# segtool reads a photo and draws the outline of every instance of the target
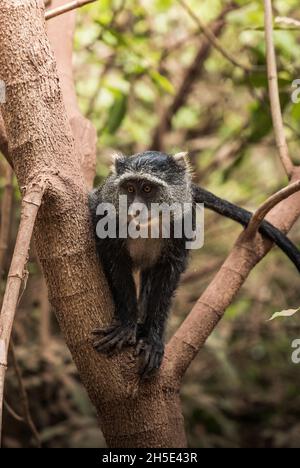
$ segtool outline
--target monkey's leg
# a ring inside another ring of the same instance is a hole
[[[143,272],[140,299],[140,305],[141,309],[145,315],[145,322],[139,327],[138,336],[138,344],[136,350],[136,354],[141,356],[141,365],[139,373],[143,377],[147,377],[160,367],[164,353],[164,348],[163,337],[167,318],[173,294],[179,282],[180,274],[184,271],[186,263],[186,256],[184,253],[184,258],[172,262],[168,261],[163,261],[152,268]]]
[[[116,249],[113,254],[111,249],[107,249],[110,255],[102,255],[101,259],[108,282],[111,290],[115,305],[114,322],[108,327],[93,329],[94,340],[93,345],[98,352],[110,353],[115,350],[119,350],[127,345],[132,345],[136,343],[137,321],[138,312],[135,285],[132,273],[131,258],[124,258],[124,254]]]

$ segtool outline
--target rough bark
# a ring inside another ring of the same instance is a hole
[[[2,110],[9,143],[9,150],[19,184],[22,188],[43,174],[47,177],[48,185],[38,216],[34,234],[36,248],[48,285],[49,297],[84,384],[98,412],[100,423],[108,444],[112,446],[161,446],[180,447],[186,444],[178,393],[178,389],[162,375],[150,383],[140,384],[137,378],[137,365],[130,352],[107,358],[95,352],[90,343],[90,330],[96,326],[110,321],[113,309],[110,295],[96,256],[87,204],[87,190],[64,106],[53,55],[45,34],[43,0],[24,0],[21,5],[11,0],[2,0],[0,19],[0,78],[7,83],[7,101]]]
[[[73,41],[76,19],[76,11],[72,11],[47,22],[47,26],[48,36],[55,55],[56,65],[65,106],[70,122],[75,141],[75,145],[86,182],[91,188],[95,174],[96,160],[96,131],[91,122],[82,115],[78,107],[73,76],[72,60],[73,48]],[[50,7],[55,9],[65,5],[65,0],[53,0]]]

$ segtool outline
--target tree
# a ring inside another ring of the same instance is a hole
[[[37,251],[47,283],[50,301],[55,309],[57,318],[82,380],[97,411],[101,428],[110,447],[186,447],[186,440],[179,392],[183,376],[189,365],[216,325],[255,265],[271,249],[271,243],[260,237],[256,228],[250,233],[246,230],[239,238],[216,276],[168,344],[162,368],[158,375],[150,381],[140,381],[137,372],[137,363],[130,350],[109,358],[96,353],[91,344],[90,332],[96,326],[108,324],[113,314],[113,305],[106,282],[97,260],[87,204],[87,197],[94,150],[84,151],[82,145],[83,126],[88,126],[87,141],[93,141],[93,131],[79,115],[75,105],[71,80],[58,79],[58,74],[70,61],[71,50],[66,48],[61,55],[53,37],[58,30],[50,32],[56,54],[57,64],[46,34],[43,2],[39,0],[25,0],[19,3],[12,0],[2,0],[0,19],[0,77],[7,85],[7,99],[1,110],[8,142],[7,149],[3,130],[0,140],[1,148],[13,166],[23,197],[23,204],[40,205],[32,195],[37,193],[41,205],[30,218],[31,225],[35,215],[34,238]],[[280,201],[268,214],[268,219],[286,233],[300,215],[300,193]],[[300,169],[290,165],[291,182],[300,181]],[[65,34],[72,33],[73,20],[71,16],[65,20],[70,25],[63,30]],[[22,282],[22,272],[17,271],[17,281]],[[278,108],[273,112],[276,119],[280,118]],[[6,357],[0,361],[1,368],[6,364]],[[270,2],[266,1],[266,8],[270,14]],[[274,68],[270,78],[274,84]],[[273,48],[270,43],[269,58]],[[11,307],[11,297],[6,303]],[[12,271],[11,278],[15,278],[16,274]],[[26,236],[30,240],[30,230]],[[7,339],[4,346],[7,352]],[[270,27],[267,31],[270,39]]]

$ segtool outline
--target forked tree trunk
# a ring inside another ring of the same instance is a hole
[[[137,362],[129,352],[109,358],[101,356],[93,350],[90,340],[90,333],[93,328],[110,321],[113,309],[111,298],[96,256],[87,203],[87,190],[79,159],[76,153],[69,123],[64,107],[54,59],[45,33],[44,0],[1,0],[0,19],[0,79],[5,81],[7,88],[7,103],[1,107],[9,144],[9,152],[21,190],[33,181],[47,177],[47,187],[37,221],[34,235],[36,248],[47,282],[50,300],[55,311],[63,334],[69,347],[83,382],[97,410],[101,427],[108,445],[112,447],[184,447],[186,443],[179,394],[179,383],[173,378],[167,361],[159,376],[153,381],[141,384],[137,376]]]

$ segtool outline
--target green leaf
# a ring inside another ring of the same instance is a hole
[[[115,92],[115,98],[113,103],[109,110],[108,115],[107,122],[104,129],[104,133],[112,134],[116,133],[122,122],[126,114],[128,101],[128,95],[124,94],[120,92]]]
[[[274,313],[270,319],[269,320],[269,321],[273,320],[278,317],[290,317],[294,315],[298,312],[300,311],[300,308],[296,309],[291,309],[285,310],[278,312]]]
[[[149,74],[152,80],[157,87],[163,91],[164,91],[170,94],[174,94],[174,88],[172,83],[164,76],[157,71],[155,70],[150,70]]]

